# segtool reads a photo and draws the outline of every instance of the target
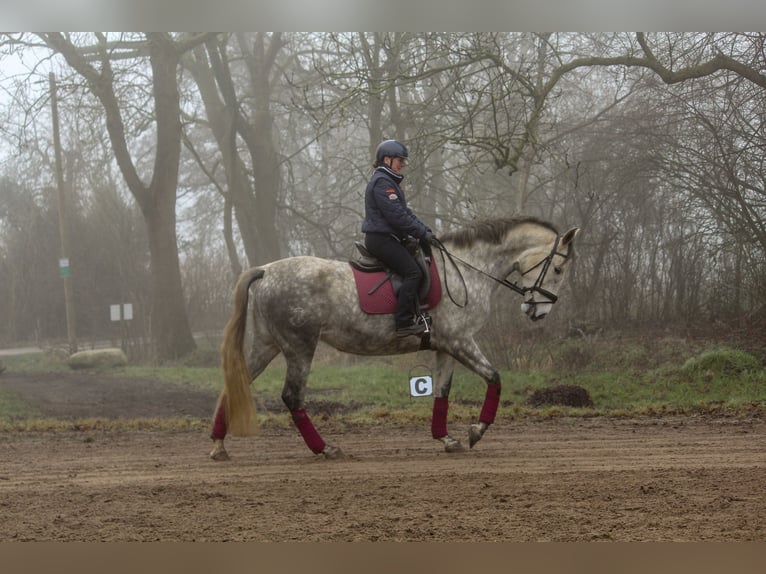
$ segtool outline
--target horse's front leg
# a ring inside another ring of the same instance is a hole
[[[483,436],[489,426],[494,423],[500,400],[501,390],[501,383],[499,373],[486,358],[472,339],[468,341],[460,341],[453,349],[451,354],[464,365],[483,378],[487,384],[485,396],[478,423],[472,424],[469,429],[469,447],[472,448]]]
[[[464,447],[460,441],[450,436],[447,429],[447,418],[449,403],[449,395],[452,383],[452,376],[454,371],[455,361],[452,357],[442,351],[436,353],[436,376],[431,429],[433,438],[442,442],[447,453],[464,452]]]

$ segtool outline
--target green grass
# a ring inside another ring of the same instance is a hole
[[[500,372],[503,386],[501,417],[617,416],[637,416],[667,413],[741,412],[766,411],[766,372],[753,354],[731,349],[695,349],[691,356],[678,349],[665,349],[663,361],[657,361],[657,354],[635,345],[626,345],[621,356],[602,348],[591,352],[587,361],[580,349],[567,347],[564,359],[580,361],[577,368],[567,369],[559,356],[551,368]],[[312,369],[306,394],[307,401],[337,403],[354,406],[338,418],[354,423],[420,422],[430,417],[432,402],[431,397],[410,397],[409,376],[414,373],[423,374],[424,368],[410,368],[425,358],[419,357],[362,360],[319,357]],[[221,368],[180,363],[172,366],[136,366],[100,371],[104,377],[125,377],[148,378],[200,389],[219,390],[222,386]],[[450,397],[450,419],[472,421],[478,414],[487,387],[480,378],[461,367],[455,372]],[[593,408],[546,407],[534,409],[526,404],[527,398],[534,390],[558,384],[578,385],[586,389],[593,400]],[[64,359],[48,354],[4,358],[5,372],[69,372]],[[254,382],[253,391],[258,401],[279,401],[285,373],[284,363],[279,358]],[[14,394],[0,391],[0,421],[32,419],[37,415]],[[607,357],[603,362],[598,360],[599,353]]]
[[[3,358],[3,363],[7,372],[27,373],[40,372],[71,372],[63,358],[55,353],[32,353],[28,354],[12,356]]]
[[[26,403],[15,393],[8,391],[0,390],[0,421],[5,420],[11,420],[30,419],[36,417],[38,413]]]

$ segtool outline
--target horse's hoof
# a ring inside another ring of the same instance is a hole
[[[323,454],[327,460],[328,459],[332,460],[345,458],[345,455],[340,448],[329,445],[326,445],[324,449],[321,454]]]
[[[483,423],[479,424],[472,424],[469,429],[469,448],[473,448],[474,445],[482,438],[487,426]]]
[[[464,452],[465,449],[460,441],[448,435],[440,439],[443,443],[445,452],[449,453],[453,453]]]
[[[229,461],[230,457],[222,444],[216,444],[216,445],[209,455],[212,460],[219,461]]]

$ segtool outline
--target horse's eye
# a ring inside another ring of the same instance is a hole
[[[554,266],[554,273],[558,275],[562,273],[562,268],[558,266]]]

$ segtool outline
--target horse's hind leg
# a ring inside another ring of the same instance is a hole
[[[318,433],[304,407],[305,403],[305,389],[318,338],[308,340],[304,338],[296,344],[292,344],[289,351],[284,352],[287,364],[287,370],[282,395],[283,401],[290,412],[293,421],[309,449],[316,454],[322,454],[327,458],[338,458],[343,456],[342,451],[338,448],[327,444]]]
[[[253,344],[248,360],[248,370],[252,381],[259,376],[279,353],[279,349],[272,342],[261,341]],[[211,437],[214,442],[214,446],[210,454],[210,458],[217,461],[226,461],[230,459],[224,445],[224,440],[227,433],[226,415],[223,398],[222,396],[218,403],[215,414],[211,433]]]

